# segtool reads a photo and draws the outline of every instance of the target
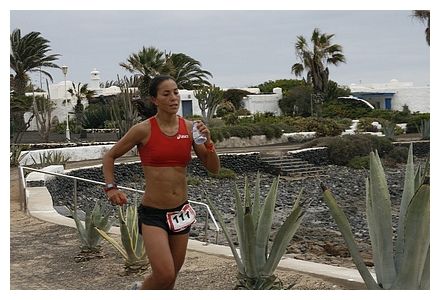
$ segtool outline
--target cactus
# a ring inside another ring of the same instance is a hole
[[[342,234],[351,254],[352,258],[362,277],[368,289],[429,289],[430,273],[429,265],[430,245],[430,228],[429,224],[430,216],[430,189],[428,172],[429,168],[429,161],[423,170],[420,166],[415,170],[413,160],[412,143],[409,148],[405,177],[405,181],[400,208],[397,235],[394,246],[391,213],[391,202],[384,171],[377,151],[370,153],[370,176],[366,180],[366,210],[376,276],[375,280],[363,261],[354,239],[350,225],[345,215],[338,205],[330,190],[321,184],[324,191],[324,198]]]
[[[133,93],[129,91],[127,84],[123,89],[122,93],[118,94],[116,99],[111,102],[111,117],[113,122],[115,122],[117,128],[119,129],[118,134],[118,138],[120,138],[135,124],[140,120],[136,107],[133,104]]]
[[[275,178],[268,194],[263,204],[260,206],[260,176],[258,172],[255,187],[255,192],[252,200],[247,177],[245,177],[244,198],[243,202],[237,187],[235,189],[235,224],[240,252],[239,256],[230,234],[220,213],[205,193],[207,201],[213,212],[216,219],[218,219],[236,261],[238,269],[238,282],[236,289],[280,289],[283,287],[281,281],[273,274],[302,220],[304,213],[299,203],[302,192],[302,190],[294,203],[292,211],[278,231],[270,248],[269,245],[269,240],[272,224],[273,214],[277,196],[279,177]]]
[[[112,225],[109,221],[109,213],[102,216],[100,206],[97,201],[92,211],[87,211],[86,214],[84,225],[83,224],[78,217],[76,207],[71,211],[74,220],[76,225],[77,230],[81,243],[81,248],[82,252],[100,252],[101,248],[100,244],[101,240],[101,236],[95,228],[98,228],[104,232],[108,231]]]
[[[119,217],[122,246],[105,232],[97,228],[97,230],[101,236],[117,249],[125,260],[125,268],[132,270],[140,270],[148,265],[147,257],[143,242],[142,236],[139,234],[138,223],[137,210],[134,204],[126,207],[125,215],[122,207],[118,206],[118,219]]]
[[[422,120],[420,128],[421,136],[422,134],[422,140],[429,140],[430,138],[430,121],[429,119],[427,120]]]
[[[387,138],[391,140],[395,140],[395,130],[396,126],[394,123],[387,121],[385,122],[384,123],[382,129],[383,133]]]

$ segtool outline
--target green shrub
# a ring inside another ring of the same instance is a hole
[[[398,163],[403,163],[407,161],[408,153],[408,148],[403,146],[394,146],[391,151],[388,152],[384,158],[385,159],[384,163],[389,166],[392,166]]]
[[[322,116],[326,118],[344,118],[357,119],[368,115],[372,109],[362,102],[348,99],[340,99],[334,100],[324,102],[322,106]]]
[[[376,109],[371,111],[364,117],[369,117],[375,119],[380,119],[387,120],[393,123],[406,123],[408,122],[408,118],[410,115],[409,111],[386,110],[381,109]]]
[[[350,118],[338,118],[333,120],[341,127],[345,129],[351,128],[350,127],[352,124],[352,119]]]
[[[225,115],[224,115],[222,119],[224,120],[227,125],[235,125],[239,124],[239,120],[238,115],[237,113],[229,113]]]
[[[407,124],[407,128],[406,132],[409,133],[418,133],[419,131],[420,124],[422,123],[422,120],[429,120],[430,118],[430,114],[428,113],[415,113],[410,116],[408,121]]]
[[[383,124],[382,125],[382,131],[385,136],[391,140],[394,140],[395,138],[396,126],[397,125],[389,121],[385,120]]]
[[[191,177],[193,176],[188,176],[187,179],[187,184],[193,186],[197,186],[201,184],[202,183],[200,179],[199,178]]]
[[[244,126],[238,125],[236,126],[230,126],[228,129],[230,136],[238,137],[243,138],[251,138],[254,134],[252,127],[248,126]]]
[[[233,113],[235,112],[235,108],[233,104],[229,101],[223,101],[222,104],[221,102],[217,108],[216,113],[217,118],[218,117],[223,117],[231,113]]]
[[[221,130],[222,136],[225,138],[223,139],[227,139],[231,137],[231,133],[229,132],[228,127],[222,127]]]
[[[244,108],[241,108],[236,111],[239,116],[246,116],[251,115],[251,113],[248,109]]]
[[[220,128],[225,126],[225,121],[219,118],[212,118],[209,122],[209,128]],[[199,117],[201,118],[199,118],[195,120],[200,120],[203,118]]]
[[[106,121],[111,119],[111,111],[110,106],[99,103],[95,103],[97,104],[92,104],[90,105],[84,110],[83,123],[84,128],[105,128],[105,123]]]
[[[214,143],[218,142],[222,142],[224,139],[223,132],[222,134],[223,129],[221,128],[210,128],[211,138]]]
[[[294,130],[293,132],[316,132],[316,137],[331,136],[337,136],[341,134],[344,128],[335,121],[331,119],[310,117],[306,118],[298,117],[292,117],[294,118],[289,118],[285,120],[287,124],[293,126]]]
[[[356,169],[369,169],[369,156],[367,155],[365,156],[356,156],[351,159],[350,160],[347,165],[349,167]]]
[[[272,126],[268,125],[266,125],[262,127],[262,130],[268,141],[269,140],[270,140],[274,138],[275,136],[275,130]]]
[[[208,176],[211,177],[219,179],[235,179],[236,177],[236,173],[232,170],[227,168],[221,167],[218,174],[215,174],[208,171]]]
[[[360,118],[359,121],[357,129],[358,132],[377,132],[380,130],[379,129],[371,124],[374,122],[378,122],[382,125],[386,124],[386,120],[381,118],[376,118],[366,117],[364,118]]]
[[[384,137],[379,137],[367,134],[360,134],[358,135],[347,135],[335,137],[325,137],[314,140],[305,144],[303,148],[316,147],[328,147],[328,154],[330,163],[338,165],[348,165],[348,162],[353,158],[357,156],[361,157],[367,155],[372,151],[377,150],[382,155],[391,150],[393,146],[390,140]]]

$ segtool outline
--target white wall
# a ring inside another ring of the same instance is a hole
[[[183,115],[182,109],[183,103],[183,101],[192,101],[192,109],[193,115],[202,115],[200,107],[199,107],[197,98],[194,95],[194,91],[192,90],[179,90],[179,91],[181,102],[178,113],[178,115]]]
[[[413,112],[419,111],[420,112],[430,112],[430,87],[412,87],[408,88],[402,88],[397,91],[392,100],[392,110],[402,110],[404,104],[408,105],[410,111]]]
[[[246,109],[248,109],[251,113],[255,113],[259,112],[262,113],[267,112],[271,112],[276,115],[280,115],[281,111],[278,105],[278,101],[282,98],[282,94],[269,94],[249,95],[243,99],[244,104]]]
[[[49,85],[49,88],[51,100],[55,105],[55,109],[52,111],[51,115],[52,121],[56,116],[59,122],[61,123],[67,120],[67,113],[69,112],[73,113],[76,100],[67,90],[73,88],[72,81],[66,81],[66,86],[64,85],[64,81],[56,84]],[[35,117],[31,122],[28,131],[36,131],[37,127]],[[23,115],[26,123],[32,114],[31,112],[27,112]],[[88,105],[88,101],[89,100],[85,99],[81,101],[85,109]],[[69,118],[72,119],[73,115],[70,114]],[[63,102],[66,98],[69,102]],[[31,96],[31,93],[27,93],[25,94]],[[64,92],[66,87],[66,93]]]

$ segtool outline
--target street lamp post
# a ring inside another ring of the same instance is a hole
[[[67,94],[66,79],[68,68],[67,66],[62,66],[61,68],[64,75],[64,100],[67,107]],[[69,113],[67,110],[66,128],[66,139],[69,143],[70,141],[70,137],[69,120]]]

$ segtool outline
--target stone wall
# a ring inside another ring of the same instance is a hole
[[[314,148],[311,148],[292,151],[289,151],[288,154],[293,157],[301,159],[306,161],[309,163],[317,165],[327,165],[329,164],[329,160],[327,147],[318,147]]]
[[[413,143],[413,152],[414,156],[421,157],[428,157],[430,153],[430,142],[431,141],[427,140],[426,141],[422,141],[404,142],[394,142],[393,145],[396,146],[401,146],[409,148],[410,144]]]
[[[250,152],[248,153],[238,153],[220,154],[219,156],[221,167],[230,169],[237,173],[252,172],[256,172],[259,170],[264,170],[264,165],[260,159],[260,152]],[[206,175],[207,173],[201,162],[197,157],[193,157],[193,158],[188,167],[188,171],[192,174],[201,175]]]

